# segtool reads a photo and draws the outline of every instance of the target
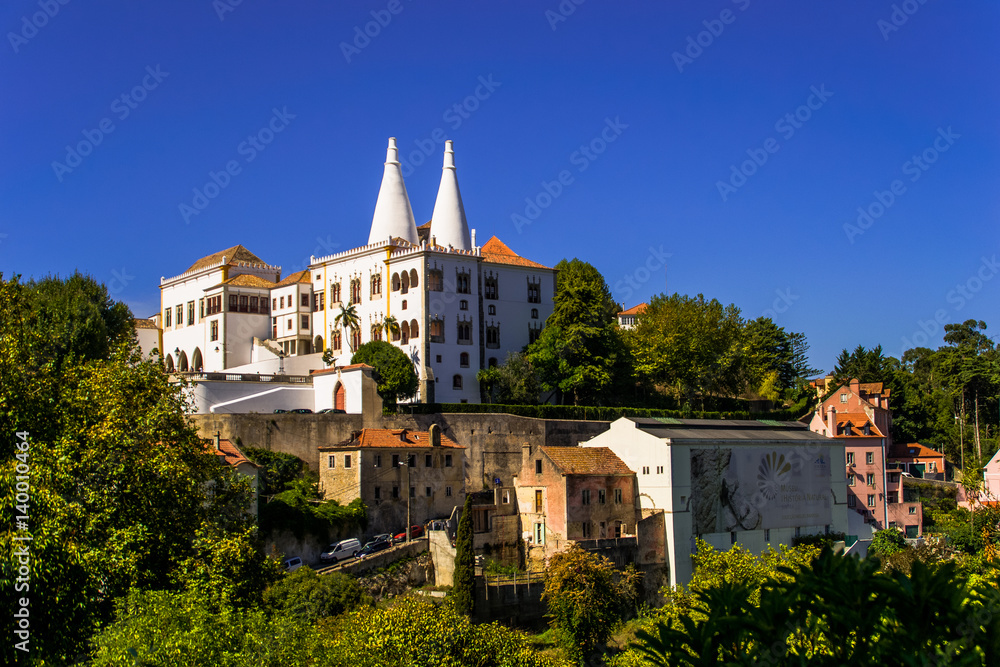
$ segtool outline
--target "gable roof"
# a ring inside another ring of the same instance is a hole
[[[849,424],[856,429],[863,429],[867,423],[869,426],[870,434],[858,433],[854,433],[849,436],[837,436],[842,437],[860,436],[863,437],[884,437],[875,424],[871,421],[866,413],[862,412],[857,412],[851,413],[845,412],[836,414],[838,428]]]
[[[648,304],[644,303],[639,304],[626,310],[619,312],[617,316],[632,315],[637,315],[643,313],[648,308]]]
[[[274,287],[283,287],[299,283],[303,283],[312,284],[311,273],[308,269],[291,274],[279,282],[274,284]]]
[[[215,453],[229,466],[236,467],[246,462],[255,467],[259,466],[246,458],[236,445],[228,439],[220,439],[218,445],[218,450],[215,450],[215,445],[213,439],[206,439],[206,449]]]
[[[491,263],[504,264],[529,268],[551,269],[551,268],[519,256],[495,236],[493,236],[481,247],[481,253],[484,261]]]
[[[156,324],[152,319],[134,318],[133,322],[136,329],[159,329]]]
[[[321,452],[331,449],[398,448],[432,448],[429,431],[417,431],[406,429],[380,429],[366,428],[354,433],[350,439],[336,444],[318,447]],[[442,433],[440,446],[444,448],[465,449]]]
[[[582,475],[631,475],[635,474],[611,449],[604,447],[542,446],[541,450],[563,474]]]
[[[198,260],[187,269],[185,273],[198,270],[216,265],[225,260],[226,265],[230,265],[238,262],[266,265],[264,261],[241,245],[237,245],[204,257]]]

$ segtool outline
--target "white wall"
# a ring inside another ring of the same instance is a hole
[[[194,382],[187,392],[193,398],[197,414],[218,413],[271,413],[278,408],[287,410],[303,408],[313,409],[315,404],[313,386],[305,384],[280,384],[264,382],[235,382],[206,380]]]

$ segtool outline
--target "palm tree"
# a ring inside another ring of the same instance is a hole
[[[381,326],[386,334],[387,341],[391,341],[394,340],[393,336],[398,336],[400,331],[400,326],[396,318],[390,315],[385,317]]]
[[[349,330],[359,328],[360,321],[355,304],[345,305],[341,302],[340,311],[334,319],[334,326],[344,328],[346,338],[349,334]],[[352,353],[355,351],[351,339],[348,337],[348,344]]]

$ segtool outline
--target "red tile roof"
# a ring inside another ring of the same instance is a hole
[[[250,274],[239,274],[220,283],[228,286],[247,287],[266,289],[270,289],[276,286],[273,282],[267,280]]]
[[[154,321],[151,319],[134,318],[133,322],[136,329],[158,329]]]
[[[274,287],[283,287],[298,283],[305,283],[312,284],[311,273],[309,270],[304,270],[299,272],[291,274],[279,282],[274,285]]]
[[[407,429],[377,429],[367,428],[353,434],[351,439],[336,444],[318,447],[320,451],[335,449],[388,448],[432,448],[429,431],[415,431]],[[441,447],[449,448],[466,449],[441,433]]]
[[[257,467],[253,462],[246,458],[234,443],[227,439],[220,439],[217,452],[226,464],[235,467],[244,463],[249,463]],[[206,442],[206,449],[215,453],[215,441],[209,438]]]
[[[618,316],[629,315],[637,315],[643,313],[648,308],[648,304],[645,303],[641,303],[631,308],[620,312],[619,311]]]
[[[550,268],[522,257],[515,253],[494,235],[482,246],[481,251],[484,261],[492,263],[504,264],[529,268],[533,268],[550,269]]]
[[[908,444],[894,444],[888,453],[888,459],[894,459],[927,458],[944,458],[944,454],[918,443],[910,443]]]
[[[845,412],[836,414],[837,423],[838,427],[842,427],[850,423],[855,430],[852,436],[871,437],[885,437],[873,422],[868,418],[867,414],[862,412],[850,413]],[[870,424],[870,434],[864,434],[863,429],[866,424]]]
[[[238,245],[204,257],[198,260],[187,269],[185,273],[209,267],[220,263],[225,258],[227,266],[239,262],[251,263],[265,265],[266,263],[253,253],[248,250],[242,245]]]
[[[544,446],[540,448],[557,468],[565,474],[580,475],[630,475],[635,474],[613,451],[606,447],[594,447]]]
[[[374,368],[369,365],[361,363],[340,367],[334,367],[323,369],[314,370],[310,371],[310,375],[316,376],[317,375],[322,375],[334,373],[340,371],[358,368]]]

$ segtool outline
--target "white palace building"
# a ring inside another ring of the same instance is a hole
[[[417,227],[406,190],[394,138],[390,140],[367,245],[324,257],[312,257],[308,269],[282,278],[280,267],[268,264],[240,244],[200,259],[179,275],[161,279],[161,308],[158,315],[164,362],[171,372],[307,375],[324,367],[322,352],[331,348],[339,368],[350,366],[352,353],[362,343],[385,339],[400,347],[412,359],[420,380],[417,402],[480,402],[477,370],[496,364],[536,339],[552,309],[557,271],[519,256],[494,236],[481,247],[469,227],[458,184],[451,140],[446,142],[442,178],[430,222]],[[348,329],[334,323],[343,306],[353,306],[360,326]],[[398,331],[388,335],[383,323],[391,316],[399,325]]]

